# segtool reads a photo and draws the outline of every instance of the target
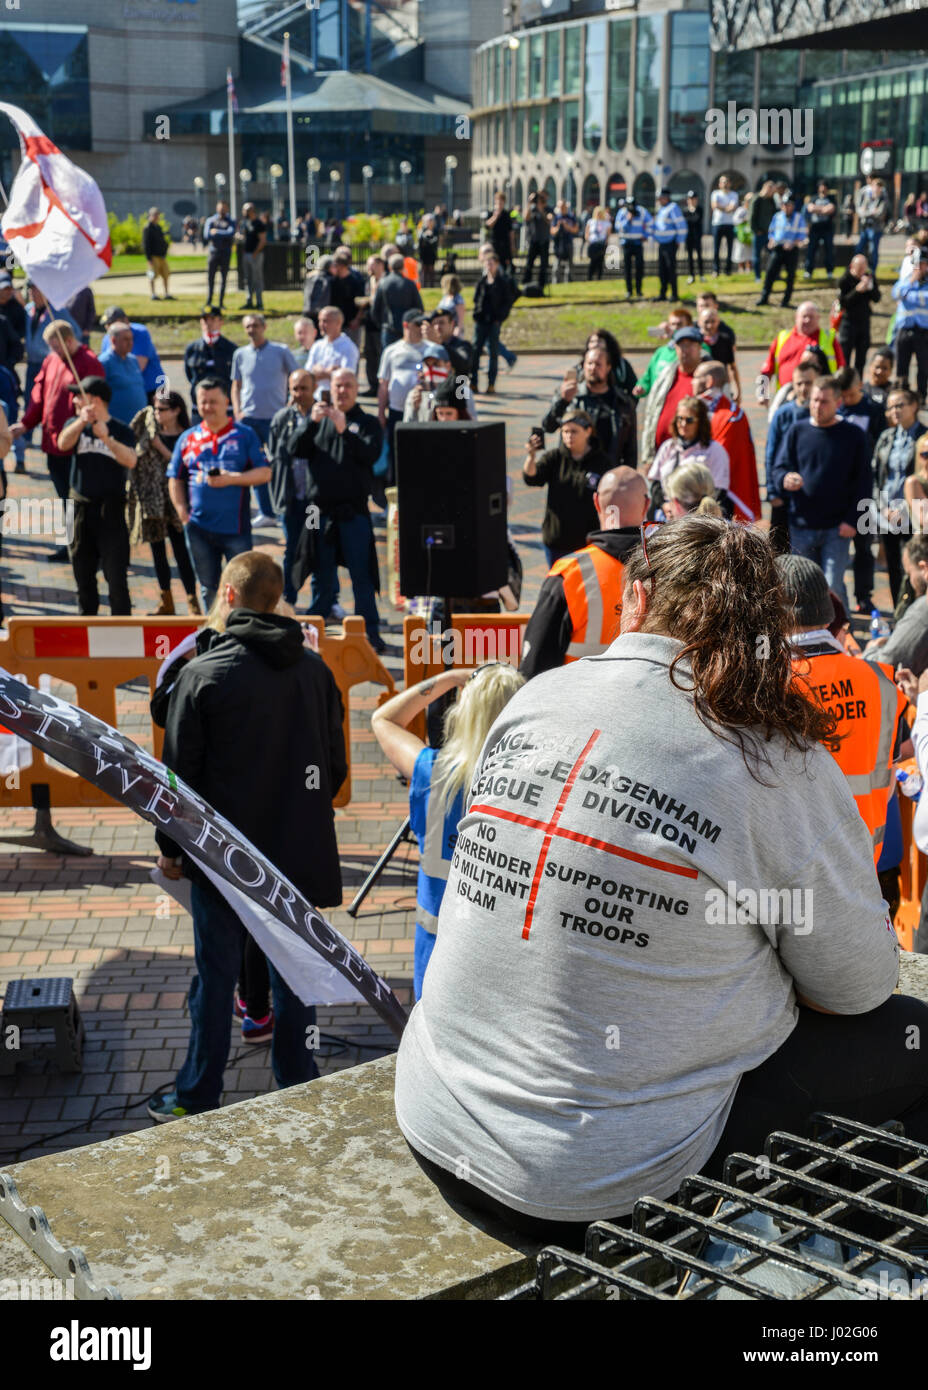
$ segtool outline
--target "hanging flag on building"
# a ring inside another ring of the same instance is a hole
[[[356,949],[248,839],[165,766],[118,731],[87,712],[27,683],[0,668],[0,720],[3,726],[117,799],[169,836],[207,876],[235,910],[242,922],[303,1004],[367,1001],[398,1036],[406,1023],[405,1011],[393,992]]]
[[[281,65],[281,71],[280,82],[282,87],[286,88],[289,80],[290,55],[289,42],[289,33],[285,33],[284,38]]]
[[[51,303],[62,304],[108,271],[112,258],[105,203],[96,182],[62,153],[27,112],[11,104],[0,102],[0,113],[8,117],[18,131],[23,158],[10,190],[8,206],[0,222],[0,227],[18,263]]]
[[[233,112],[237,113],[239,109],[237,100],[237,96],[232,71],[228,67],[226,84],[228,98]]]

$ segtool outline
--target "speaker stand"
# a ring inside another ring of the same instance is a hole
[[[411,832],[410,819],[408,814],[402,823],[364,881],[346,911],[350,917],[355,918],[363,902],[401,844],[415,839]]]

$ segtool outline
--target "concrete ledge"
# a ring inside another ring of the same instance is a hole
[[[352,1299],[491,1298],[532,1276],[537,1246],[473,1213],[483,1230],[452,1209],[418,1167],[395,1123],[393,1101],[395,1058],[391,1055],[314,1082],[197,1116],[10,1167],[24,1203],[43,1207],[57,1241],[83,1249],[95,1283],[112,1285],[124,1299]]]
[[[493,1298],[531,1278],[537,1245],[483,1215],[451,1208],[414,1162],[394,1120],[393,1099],[395,1057],[391,1056],[300,1086],[187,1119],[11,1166],[23,1202],[42,1207],[58,1242],[83,1249],[96,1285],[111,1285],[124,1299],[354,1299]],[[0,1219],[0,1278],[42,1277],[44,1268],[19,1237]],[[902,954],[900,990],[928,1001],[928,958]]]

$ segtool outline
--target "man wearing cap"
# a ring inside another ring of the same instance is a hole
[[[104,377],[104,369],[93,352],[79,343],[71,326],[63,321],[57,320],[47,326],[43,333],[49,352],[36,377],[22,420],[10,428],[14,439],[42,424],[42,448],[46,455],[48,470],[58,498],[64,500],[68,499],[71,462],[70,452],[59,445],[59,431],[74,414],[74,403],[68,388],[78,379],[90,376]],[[63,562],[69,558],[67,547],[61,547],[52,552],[50,559]]]
[[[236,232],[236,222],[231,218],[229,203],[221,199],[217,202],[215,213],[206,219],[203,230],[203,242],[208,250],[207,277],[207,298],[212,305],[215,280],[219,279],[218,307],[221,313]]]
[[[315,399],[321,400],[324,391],[330,391],[331,376],[336,369],[345,368],[356,374],[360,355],[358,347],[343,330],[344,322],[343,311],[332,304],[320,310],[318,318],[319,335],[308,352],[305,369],[315,377],[316,383]]]
[[[672,339],[677,361],[664,366],[648,394],[640,447],[641,463],[649,468],[659,447],[670,435],[670,425],[674,418],[677,404],[683,397],[695,394],[693,382],[694,373],[703,357],[703,338],[698,328],[690,325],[677,330]]]
[[[63,426],[58,437],[60,449],[72,453],[69,495],[74,507],[72,537],[69,548],[76,584],[79,614],[93,616],[100,610],[96,571],[102,568],[107,584],[111,615],[129,615],[131,608],[127,574],[130,554],[125,512],[127,472],[136,467],[135,437],[130,427],[110,415],[111,387],[94,375],[68,387],[78,413]]]
[[[149,404],[151,404],[157,391],[165,389],[167,380],[156,348],[150,333],[144,324],[131,322],[123,309],[117,306],[111,306],[105,310],[102,319],[105,328],[110,330],[117,324],[128,325],[131,330],[131,352],[138,364]],[[110,333],[104,336],[99,353],[100,361],[104,363],[114,350]],[[114,407],[114,413],[120,418],[118,411]]]
[[[756,304],[763,305],[768,302],[774,284],[781,270],[785,271],[786,285],[781,307],[787,307],[791,298],[800,249],[808,237],[808,223],[792,192],[787,191],[783,200],[783,206],[775,213],[769,228],[768,247],[771,251],[761,295]]]
[[[887,808],[893,785],[892,765],[910,734],[903,716],[908,700],[895,685],[893,667],[849,655],[828,629],[835,615],[826,574],[811,559],[797,554],[779,555],[776,561],[785,598],[795,614],[796,629],[792,637],[794,678],[805,687],[808,696],[834,713],[840,743],[830,750],[847,778],[858,809],[870,833],[875,862],[879,859],[887,817]]]
[[[898,377],[908,385],[911,358],[915,356],[917,367],[917,389],[923,401],[928,390],[928,249],[921,248],[911,252],[911,269],[909,278],[899,278],[892,290],[892,295],[906,315],[896,340],[896,358]]]
[[[641,298],[644,266],[643,247],[652,231],[652,218],[630,195],[618,212],[614,224],[623,252],[624,270],[626,286],[626,299],[631,299],[635,295]]]
[[[629,551],[640,544],[640,529],[649,508],[648,490],[643,474],[622,465],[600,477],[593,499],[600,525],[588,535],[586,546],[557,560],[542,585],[523,638],[520,670],[527,680],[543,672],[586,656],[602,654],[619,634],[624,584],[624,560]]]
[[[658,208],[653,220],[652,236],[658,247],[658,270],[660,291],[657,300],[662,301],[669,297],[671,301],[677,300],[677,251],[687,240],[687,224],[677,203],[671,201],[670,187],[662,187],[658,199]]]
[[[393,482],[394,470],[393,440],[396,424],[403,419],[407,397],[416,385],[424,381],[426,359],[448,356],[435,345],[423,339],[423,329],[426,319],[421,309],[409,308],[402,315],[402,340],[389,345],[382,354],[379,369],[378,412],[379,425],[386,435],[389,457],[388,480],[386,486]]]
[[[110,405],[112,413],[116,419],[128,424],[140,410],[144,410],[149,403],[140,366],[132,351],[133,333],[128,322],[116,319],[108,330],[109,350],[105,355],[101,349],[100,361],[112,394]]]
[[[207,377],[219,378],[226,387],[227,393],[231,396],[232,363],[236,349],[235,344],[222,334],[223,320],[221,309],[211,303],[204,306],[200,315],[200,337],[187,344],[184,353],[184,371],[191,390],[191,397],[195,401],[197,383]],[[195,424],[199,417],[194,407],[191,417]]]

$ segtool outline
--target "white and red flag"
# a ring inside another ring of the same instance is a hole
[[[62,305],[109,269],[112,257],[104,199],[95,181],[63,154],[43,132],[28,113],[11,104],[0,102],[0,114],[6,115],[16,127],[24,157],[10,190],[9,204],[0,221],[0,228],[19,264],[52,304]]]
[[[290,58],[289,33],[287,31],[284,35],[282,54],[280,76],[280,83],[282,87],[287,88],[289,80]]]

